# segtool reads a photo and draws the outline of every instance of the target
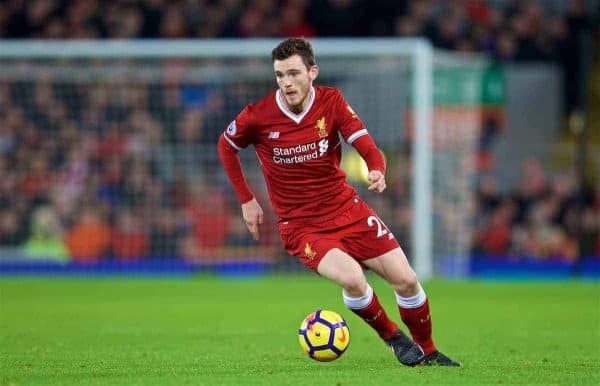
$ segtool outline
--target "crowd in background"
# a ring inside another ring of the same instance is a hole
[[[0,88],[0,247],[22,248],[26,255],[80,261],[95,261],[105,258],[132,260],[149,257],[166,259],[179,256],[196,261],[215,261],[225,257],[239,258],[251,256],[273,257],[281,253],[274,217],[259,178],[251,182],[267,211],[260,244],[254,244],[240,218],[239,206],[218,165],[215,143],[229,117],[211,114],[211,103],[199,108],[187,108],[181,89],[163,85],[156,86],[102,85],[69,88],[68,84],[45,82],[1,82]],[[485,174],[480,179],[474,216],[473,254],[497,256],[521,255],[572,260],[581,255],[600,256],[600,188],[582,195],[575,174],[549,174],[535,158],[524,162],[520,183],[507,192],[500,191],[498,181]],[[412,217],[410,206],[410,170],[408,161],[395,159],[397,173],[389,172],[388,192],[384,195],[369,195],[369,200],[404,245],[409,246]],[[243,98],[232,102],[227,109],[232,117],[243,105]],[[443,217],[453,210],[439,206],[435,208]],[[213,109],[224,109],[218,103]]]
[[[569,114],[582,108],[581,90],[584,84],[580,74],[584,71],[586,53],[591,49],[585,42],[586,38],[595,33],[600,38],[598,0],[506,0],[484,1],[462,0],[236,0],[123,0],[109,1],[87,0],[8,0],[0,2],[0,38],[82,39],[183,38],[281,37],[300,36],[307,37],[398,36],[402,37],[425,36],[438,48],[466,52],[483,52],[500,61],[548,61],[556,63],[561,67],[564,79],[565,114]]]
[[[87,262],[107,258],[125,259],[182,257],[197,261],[212,261],[228,256],[281,255],[274,216],[268,207],[258,250],[246,247],[255,246],[239,217],[239,206],[227,184],[217,178],[220,173],[214,144],[223,127],[247,101],[241,99],[244,93],[205,96],[202,90],[188,90],[168,85],[125,87],[58,85],[51,81],[23,82],[0,82],[0,248],[15,247],[29,255]],[[151,38],[301,36],[426,36],[438,47],[452,50],[485,52],[499,60],[542,60],[560,63],[568,75],[578,65],[575,41],[582,30],[592,28],[583,1],[570,1],[562,13],[552,13],[534,1],[505,1],[500,8],[485,2],[461,1],[301,0],[111,1],[9,0],[0,3],[0,38]],[[600,256],[600,189],[582,192],[574,175],[549,173],[533,158],[524,164],[520,184],[503,193],[490,175],[480,177],[475,212],[473,253],[497,256],[521,255],[572,260],[581,255]],[[374,199],[373,205],[390,216],[384,219],[404,243],[411,225],[409,178],[390,177],[389,194]],[[209,159],[205,173],[194,173],[198,146]],[[575,89],[566,89],[566,100],[576,105]],[[266,204],[266,193],[258,187],[256,192]],[[188,108],[198,101],[204,108]],[[191,172],[171,172],[191,168]]]
[[[498,182],[492,176],[485,176],[481,178],[477,192],[477,204],[473,250],[475,255],[498,256],[521,256],[572,261],[580,257],[600,256],[600,189],[581,189],[576,173],[548,173],[537,159],[531,158],[524,161],[518,185],[508,192],[501,192]]]
[[[255,246],[239,218],[238,205],[230,191],[224,192],[225,185],[213,177],[219,174],[215,143],[226,122],[234,115],[214,117],[216,94],[202,107],[189,108],[181,88],[170,85],[76,85],[48,81],[44,82],[0,82],[0,213],[0,246],[24,247],[26,254],[93,262],[109,256],[119,259],[137,259],[146,257],[171,258],[178,256],[206,261],[221,258],[220,254],[236,256],[255,253],[251,248],[232,254],[221,247]],[[264,233],[259,246],[270,247],[276,245],[276,230],[272,212],[267,211]],[[235,103],[230,111],[240,111],[244,102],[229,98],[227,103]],[[265,193],[257,188],[257,195]]]
[[[487,52],[501,59],[534,60],[563,60],[574,47],[573,41],[581,30],[592,28],[592,14],[584,0],[571,0],[564,2],[533,1],[405,0],[183,0],[170,1],[154,0],[118,0],[109,2],[94,0],[8,0],[0,3],[0,38],[98,39],[103,38],[189,38],[319,36],[426,36],[438,47],[451,50]],[[563,7],[544,7],[544,3],[563,4]]]

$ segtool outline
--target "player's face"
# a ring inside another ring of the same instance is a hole
[[[304,63],[302,59],[299,55],[294,55],[286,59],[274,61],[274,69],[277,82],[288,108],[292,111],[297,112],[301,112],[306,106],[308,99],[307,97],[313,82],[316,78],[318,74],[318,67],[315,65],[309,68]]]

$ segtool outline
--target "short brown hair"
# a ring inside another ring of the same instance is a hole
[[[288,38],[275,47],[272,51],[272,60],[284,60],[294,55],[299,55],[302,59],[305,65],[309,68],[316,64],[315,57],[310,43],[306,39],[300,38]]]

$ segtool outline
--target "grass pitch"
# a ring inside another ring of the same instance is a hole
[[[434,281],[425,285],[432,305],[435,341],[444,352],[463,363],[462,368],[406,368],[397,363],[392,354],[378,339],[373,331],[343,306],[340,289],[324,280],[311,275],[275,276],[244,280],[221,279],[203,276],[190,279],[0,279],[0,385],[313,385],[508,384],[600,384],[600,285],[587,282],[458,282]],[[339,360],[329,363],[314,362],[303,354],[297,342],[297,330],[304,316],[316,308],[332,309],[342,314],[350,324],[351,342],[349,349]],[[392,318],[399,320],[392,293],[382,281],[370,279]]]

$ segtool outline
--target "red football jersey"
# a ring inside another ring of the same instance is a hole
[[[253,145],[258,156],[273,207],[281,221],[301,219],[318,221],[332,218],[349,205],[356,192],[346,181],[345,173],[340,169],[341,153],[340,134],[349,145],[360,137],[368,134],[362,122],[345,100],[339,90],[334,88],[317,86],[310,90],[307,108],[301,114],[295,114],[287,108],[279,90],[270,94],[256,103],[247,105],[225,131],[224,138],[237,150]]]

